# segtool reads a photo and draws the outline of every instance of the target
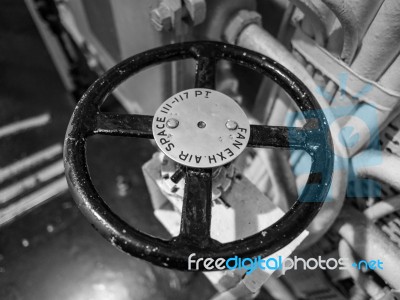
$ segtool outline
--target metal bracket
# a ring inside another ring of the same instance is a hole
[[[185,17],[189,16],[190,25],[197,25],[201,23],[205,20],[206,16],[206,5],[205,0],[184,0],[182,5],[182,0],[162,0],[158,7],[152,10],[150,14],[150,18],[152,23],[155,30],[160,31],[170,31],[178,27],[178,23],[182,21]]]

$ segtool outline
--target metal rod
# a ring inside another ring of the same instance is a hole
[[[366,177],[376,179],[380,181],[384,182],[390,185],[400,191],[400,158],[395,155],[376,150],[367,150],[358,154],[352,158],[352,167],[355,173],[359,177],[364,178]]]
[[[351,247],[358,256],[368,261],[380,259],[383,263],[383,269],[376,268],[375,272],[380,276],[394,288],[399,289],[400,287],[400,272],[398,272],[400,264],[399,248],[370,220],[361,212],[348,205],[343,208],[341,213],[334,224],[334,228],[339,234]]]
[[[383,200],[364,210],[364,215],[369,219],[374,221],[399,210],[400,210],[400,195],[397,195],[390,198]]]

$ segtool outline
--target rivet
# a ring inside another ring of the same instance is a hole
[[[198,128],[205,128],[206,127],[206,123],[202,121],[199,121],[197,124]]]
[[[171,118],[172,119],[168,119],[166,123],[166,126],[171,129],[177,128],[179,124],[179,121],[177,119]]]
[[[225,125],[226,125],[226,128],[230,130],[235,130],[239,127],[238,126],[237,122],[230,120],[228,120]]]

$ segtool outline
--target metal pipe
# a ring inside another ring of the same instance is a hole
[[[354,56],[358,46],[360,38],[359,35],[359,31],[357,19],[352,9],[347,0],[322,0],[334,13],[340,22],[342,26],[343,34],[343,44],[341,53],[341,57],[345,62],[349,63]]]
[[[238,45],[263,54],[275,60],[279,63],[283,65],[293,73],[312,91],[317,91],[317,86],[310,74],[307,71],[293,56],[285,47],[261,27],[255,24],[251,24],[236,34],[239,35],[233,39]],[[335,157],[335,162],[336,170],[333,175],[331,187],[327,198],[321,210],[309,227],[310,235],[302,245],[304,248],[314,243],[321,238],[332,225],[339,213],[343,204],[345,191],[347,180],[347,160],[337,158],[346,156],[348,154],[342,153],[342,149],[334,145],[336,153],[339,155]],[[325,109],[324,112],[330,124],[330,128],[332,135],[337,137],[341,135],[340,130],[337,124],[333,122],[334,118],[329,109]],[[328,103],[320,94],[314,94],[322,109],[330,107]],[[235,23],[235,17],[230,21]]]
[[[376,80],[380,77],[398,55],[400,51],[400,44],[396,41],[400,41],[400,2],[397,0],[385,0],[379,10],[374,20],[368,30],[359,49],[358,53],[351,66],[354,71],[363,76],[369,79]]]
[[[331,10],[322,2],[318,0],[290,0],[305,14],[305,18],[303,19],[301,27],[304,32],[315,39],[318,44],[324,45],[328,37],[328,33],[331,29],[335,21],[335,17]]]
[[[343,33],[343,41],[341,57],[346,63],[351,63],[361,40],[364,36],[372,21],[379,9],[383,1],[383,0],[345,0],[340,1],[334,0],[322,0],[334,13],[340,22]],[[327,50],[338,48],[338,45],[332,45],[337,43],[341,40],[331,36]]]
[[[258,91],[255,102],[252,109],[253,116],[265,124],[276,125],[282,125],[285,121],[283,117],[290,106],[285,100],[287,98],[280,99],[282,94],[278,85],[274,84],[270,79],[263,78]],[[291,29],[290,28],[290,21],[296,8],[293,4],[290,4],[286,10],[282,19],[276,39],[283,44],[287,44],[290,42],[289,38]],[[271,118],[274,117],[274,120]]]
[[[363,37],[368,30],[368,34],[376,32],[370,24],[379,11],[380,17],[375,19],[381,18],[390,5],[386,5],[386,9],[380,9],[382,5],[383,0],[357,0],[343,1],[323,0],[334,12],[340,21],[344,32],[345,38],[342,50],[342,58],[344,58],[345,62],[350,63],[357,47],[359,39]],[[337,92],[338,86],[330,81],[325,84],[321,84],[321,88],[325,88],[325,94],[333,95],[332,100],[338,98]],[[328,51],[336,52],[341,42],[333,32],[329,38],[328,44],[326,47]],[[339,101],[335,101],[334,106],[355,107],[357,103],[345,94]],[[365,139],[372,132],[365,132],[361,136],[360,143],[348,151],[350,156],[359,151],[360,147],[364,145]],[[379,121],[379,125],[376,129],[382,128],[386,124],[385,122],[391,112],[377,111]],[[396,80],[397,77],[390,75],[383,80],[399,84]],[[372,59],[366,61],[362,61],[361,65],[371,64]],[[355,113],[359,115],[365,110],[361,108]],[[398,68],[392,68],[394,74],[399,73]],[[369,42],[368,38],[363,43],[363,45]],[[318,81],[318,77],[313,79]],[[357,68],[355,71],[360,72]],[[367,29],[371,26],[371,30]],[[379,79],[374,77],[374,80]],[[381,27],[373,25],[378,28]],[[376,69],[374,65],[372,68]]]
[[[399,273],[400,260],[399,249],[379,228],[362,213],[349,205],[343,208],[341,213],[334,224],[334,228],[339,234],[351,247],[358,256],[363,258],[368,261],[380,259],[383,263],[383,269],[376,268],[375,272],[380,276],[394,288],[399,289],[400,287],[400,271]]]
[[[382,298],[385,294],[382,288],[371,278],[366,274],[355,268],[350,267],[347,270],[353,279],[355,284],[359,286],[374,300],[378,300]],[[339,257],[346,258],[351,262],[357,261],[353,254],[353,251],[349,245],[345,240],[340,240],[338,247]]]
[[[383,86],[388,89],[391,89],[395,91],[400,92],[400,79],[399,81],[400,75],[400,55],[398,55],[396,59],[394,61],[389,67],[386,71],[381,77],[378,82]]]
[[[400,195],[397,195],[390,198],[381,201],[368,208],[363,212],[366,217],[371,220],[374,221],[399,210],[400,210]]]
[[[400,209],[400,196],[397,195],[393,197],[379,202],[371,207],[370,207],[363,212],[367,219],[374,221],[396,211]],[[353,268],[349,268],[348,271],[354,281],[358,286],[362,287],[365,292],[374,299],[382,299],[385,294],[384,290],[372,279],[368,276],[357,269]],[[353,254],[353,251],[350,246],[345,240],[340,240],[338,249],[340,257],[349,259],[349,261],[356,261]]]
[[[351,290],[352,294],[350,300],[370,300],[370,297],[365,293],[363,289],[362,289],[358,286],[353,286],[355,287]]]
[[[351,160],[351,166],[354,171],[358,177],[365,178],[372,178],[386,183],[390,185],[400,191],[400,157],[380,151],[376,150],[366,150],[354,156]]]
[[[294,300],[298,299],[293,293],[280,279],[273,276],[271,276],[263,285],[263,286],[269,293],[273,298],[273,299],[280,300]]]
[[[355,20],[358,24],[359,37],[362,39],[365,35],[368,29],[373,21],[381,6],[384,0],[350,0],[348,2],[350,9],[352,9],[355,16],[357,20]]]

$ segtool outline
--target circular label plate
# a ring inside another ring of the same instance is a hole
[[[250,133],[250,126],[247,117],[239,105],[232,99],[218,91],[200,88],[196,88],[183,91],[166,100],[158,109],[154,117],[152,126],[154,138],[159,148],[170,158],[180,164],[187,166],[201,168],[209,168],[223,165],[233,160],[246,148]]]

